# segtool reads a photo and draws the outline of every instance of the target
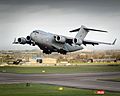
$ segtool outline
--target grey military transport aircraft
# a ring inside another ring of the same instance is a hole
[[[16,42],[16,38],[13,43],[14,44],[28,44],[33,46],[37,45],[42,51],[43,49],[43,53],[50,54],[53,52],[57,52],[61,54],[66,54],[68,52],[72,52],[80,50],[84,49],[83,48],[81,45],[83,44],[84,45],[90,44],[94,46],[95,45],[103,44],[114,45],[116,41],[116,38],[113,43],[98,42],[94,41],[86,40],[84,39],[88,32],[91,31],[107,32],[108,31],[99,30],[88,28],[82,25],[80,28],[74,30],[68,31],[71,32],[77,32],[76,36],[74,38],[70,37],[62,36],[63,35],[58,35],[46,32],[40,30],[36,30],[34,31],[28,36],[26,38],[22,37],[18,38]]]

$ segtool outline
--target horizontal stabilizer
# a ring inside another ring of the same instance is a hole
[[[85,28],[83,29],[90,31],[88,30],[95,31],[104,32],[108,32],[107,31],[94,29],[89,28]]]
[[[91,31],[96,31],[103,32],[107,32],[107,31],[95,29],[88,28],[82,25],[81,27],[70,31],[68,32],[77,32],[81,29],[88,31],[86,32]]]
[[[68,32],[76,32],[80,30],[80,28],[75,29]]]

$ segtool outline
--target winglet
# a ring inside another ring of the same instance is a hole
[[[115,39],[112,44],[113,46],[115,44],[117,39]]]
[[[18,42],[16,42],[16,38],[14,38],[14,42],[11,44],[18,44]]]

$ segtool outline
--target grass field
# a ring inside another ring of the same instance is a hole
[[[92,90],[80,89],[64,87],[62,91],[58,90],[60,86],[49,85],[43,84],[30,84],[30,86],[25,86],[27,85],[22,83],[20,84],[0,84],[0,96],[100,96],[100,95],[95,94],[96,90]],[[100,65],[81,65],[77,66],[57,66],[41,67],[31,67],[15,66],[4,66],[0,67],[0,72],[4,72],[17,73],[40,73],[44,74],[49,73],[73,73],[90,72],[119,72],[120,70],[120,65],[116,66]],[[111,92],[105,91],[105,94],[101,96],[104,96],[120,96],[120,93],[116,92]],[[42,71],[44,70],[45,72]],[[119,80],[120,80],[120,79],[116,79]]]
[[[17,73],[43,73],[43,70],[45,71],[44,73],[72,73],[87,72],[119,72],[120,70],[120,65],[116,66],[101,65],[80,65],[78,66],[63,66],[59,67],[61,66],[56,66],[42,67],[23,67],[9,66],[0,67],[0,72],[4,72]]]
[[[30,84],[30,86],[26,86],[26,84],[22,84],[24,83],[20,84],[0,84],[0,96],[99,96],[101,95],[97,95],[96,92],[98,90],[93,90],[77,89],[73,88],[63,87],[63,90],[57,90],[61,87],[60,86],[56,86],[43,84]],[[120,93],[115,92],[111,92],[105,91],[105,94],[101,96],[120,96]]]

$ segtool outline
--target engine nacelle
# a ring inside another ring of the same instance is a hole
[[[32,37],[28,36],[26,38],[26,43],[31,45],[31,38]]]
[[[27,36],[26,39],[27,42],[31,42],[31,37],[29,36]]]
[[[22,37],[20,38],[18,38],[18,42],[21,44],[26,44],[26,38]]]
[[[78,44],[76,45],[81,45],[82,44],[82,40],[75,38],[73,39],[73,43]]]
[[[56,35],[54,37],[55,41],[61,43],[65,43],[66,42],[66,38],[62,36]]]

